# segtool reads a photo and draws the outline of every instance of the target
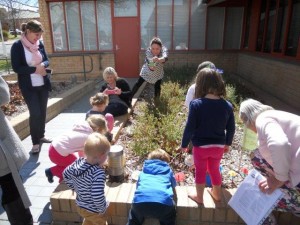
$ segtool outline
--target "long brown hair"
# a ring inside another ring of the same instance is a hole
[[[220,97],[226,97],[226,93],[225,84],[222,78],[221,74],[220,74],[214,70],[209,68],[204,68],[197,73],[196,80],[195,94],[195,98],[202,98],[206,96],[208,94],[213,94]]]
[[[44,29],[42,25],[39,21],[35,20],[30,20],[30,21],[26,23],[22,23],[21,26],[21,28],[22,32],[26,33],[26,30],[28,30],[34,33],[37,33],[44,32]]]

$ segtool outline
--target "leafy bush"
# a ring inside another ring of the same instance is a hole
[[[186,92],[189,86],[194,82],[196,66],[189,67],[185,66],[181,68],[165,68],[165,77],[162,86],[161,96],[153,102],[145,103],[140,107],[140,115],[138,115],[136,119],[137,121],[133,128],[133,136],[134,142],[131,143],[131,148],[137,155],[144,156],[150,152],[157,148],[162,148],[167,151],[170,155],[175,155],[175,151],[180,145],[181,140],[187,116],[187,109],[183,106]],[[251,92],[243,85],[228,76],[223,75],[225,81],[227,94],[226,99],[233,104],[235,111],[235,116],[237,116],[238,106],[245,96],[240,93],[245,93],[249,96]]]
[[[188,66],[183,66],[179,68],[170,67],[166,67],[164,70],[165,72],[164,81],[169,81],[178,83],[182,86],[190,85],[194,82],[196,74],[197,66],[199,65],[192,65]]]
[[[134,127],[133,136],[134,141],[131,145],[132,150],[138,155],[143,156],[156,149],[157,148],[162,148],[167,151],[170,155],[174,155],[177,148],[179,147],[183,131],[183,126],[186,118],[186,114],[182,113],[183,107],[184,92],[178,83],[166,82],[162,84],[162,90],[160,99],[155,101],[155,103],[144,103],[140,108],[140,115],[137,117],[137,121]]]

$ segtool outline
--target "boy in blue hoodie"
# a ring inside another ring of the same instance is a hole
[[[170,162],[170,156],[163,149],[159,149],[151,152],[148,156],[148,160],[145,161],[143,169],[141,173],[137,182],[137,187],[135,192],[131,209],[129,213],[128,221],[127,225],[142,225],[145,218],[149,217],[154,218],[159,220],[161,225],[175,225],[176,213],[176,204],[175,202],[177,198],[175,189],[176,181],[173,173],[168,163]]]

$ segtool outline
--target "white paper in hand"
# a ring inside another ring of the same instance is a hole
[[[262,224],[267,217],[272,211],[284,194],[281,190],[277,189],[271,194],[266,194],[260,191],[258,185],[259,181],[265,178],[257,171],[253,169],[249,173],[248,175],[243,181],[240,185],[237,190],[228,203],[235,211],[244,221],[248,225],[257,225]]]

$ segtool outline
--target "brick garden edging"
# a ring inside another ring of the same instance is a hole
[[[69,106],[91,91],[95,88],[95,81],[86,81],[88,82],[81,83],[61,94],[55,97],[48,100],[47,111],[47,116],[46,120],[47,122],[56,116]],[[29,115],[28,111],[27,111],[11,119],[10,121],[17,134],[19,135],[20,139],[24,139],[26,137],[30,134],[29,127]]]

